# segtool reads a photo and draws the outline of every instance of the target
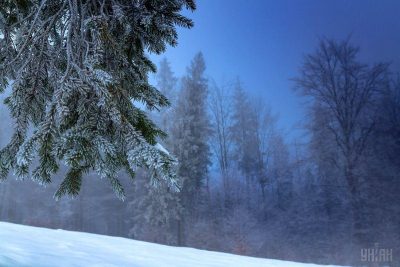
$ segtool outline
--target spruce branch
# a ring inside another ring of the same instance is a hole
[[[66,165],[69,170],[55,195],[57,199],[65,194],[75,195],[79,193],[82,178],[85,173],[92,171],[109,180],[118,197],[124,198],[124,191],[116,174],[123,168],[133,177],[137,168],[144,167],[151,169],[153,184],[166,183],[177,190],[179,186],[179,180],[175,173],[176,158],[155,148],[156,139],[165,135],[134,103],[142,102],[150,109],[158,109],[169,105],[169,100],[148,82],[148,74],[156,69],[145,53],[162,53],[168,45],[177,45],[177,26],[190,28],[194,25],[191,20],[181,15],[182,9],[195,10],[195,3],[190,0],[167,0],[145,1],[121,0],[68,0],[40,1],[22,0],[5,2],[0,8],[0,93],[9,85],[12,91],[5,101],[15,122],[14,133],[9,144],[0,151],[0,180],[4,180],[12,169],[20,177],[29,177],[42,184],[49,184],[61,165]],[[38,166],[31,172],[32,162],[37,158]],[[29,136],[30,129],[35,132]]]

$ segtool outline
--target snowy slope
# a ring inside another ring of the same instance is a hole
[[[68,266],[97,267],[122,267],[126,266],[133,267],[310,267],[319,265],[296,263],[240,256],[222,253],[212,252],[188,248],[182,248],[172,247],[137,241],[128,239],[83,233],[32,227],[0,222],[0,267],[7,267],[59,267]]]

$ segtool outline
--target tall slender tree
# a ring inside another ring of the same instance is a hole
[[[168,134],[171,130],[172,123],[173,109],[175,108],[177,99],[177,79],[174,74],[171,68],[169,61],[165,57],[160,63],[158,68],[156,77],[157,83],[157,87],[162,94],[168,98],[171,104],[170,106],[164,107],[162,108],[161,112],[157,112],[156,115],[158,115],[157,121],[159,121],[160,128]]]
[[[250,99],[243,89],[240,81],[237,80],[234,91],[233,100],[232,125],[230,129],[232,140],[234,144],[234,157],[237,163],[237,168],[241,171],[245,178],[247,190],[249,192],[251,183],[254,176],[254,171],[256,170],[255,151],[254,146],[256,145],[255,140],[256,133],[254,131],[254,127],[256,124],[255,117],[256,119],[255,109],[253,109]]]
[[[169,189],[167,185],[164,183],[157,187],[153,187],[146,178],[147,174],[144,170],[137,178],[135,182],[136,190],[133,200],[129,203],[128,208],[134,215],[132,219],[132,226],[130,230],[130,236],[136,238],[142,239],[154,242],[173,245],[177,243],[174,224],[179,218],[180,210],[179,195],[174,191]],[[165,95],[170,101],[171,105],[166,107],[161,108],[159,112],[150,112],[151,115],[163,131],[167,133],[168,137],[157,141],[168,151],[172,151],[174,140],[171,131],[174,121],[173,117],[176,106],[177,83],[177,79],[172,71],[168,60],[165,57],[160,63],[156,75],[156,79],[157,87],[163,95]],[[142,211],[137,214],[137,210]]]
[[[208,167],[210,163],[210,150],[209,146],[210,128],[207,112],[207,105],[208,83],[204,73],[206,67],[202,53],[198,53],[194,58],[187,70],[187,74],[182,78],[182,87],[179,96],[175,113],[175,124],[172,133],[172,137],[174,140],[174,148],[173,150],[179,161],[178,173],[183,180],[183,186],[181,192],[181,198],[184,209],[183,220],[185,217],[189,207],[194,207],[194,201],[198,198],[208,174]],[[182,227],[184,223],[181,222],[179,243],[182,245],[185,239]]]
[[[232,104],[230,92],[230,86],[219,87],[215,84],[210,94],[210,100],[209,102],[211,114],[211,122],[213,130],[212,140],[211,141],[213,150],[218,160],[218,164],[222,175],[223,183],[225,190],[229,187],[228,172],[231,166],[230,165],[232,158],[232,142],[230,136],[231,118]]]

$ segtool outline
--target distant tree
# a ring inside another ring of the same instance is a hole
[[[272,139],[272,154],[271,156],[272,160],[271,167],[272,171],[276,177],[277,185],[278,208],[285,211],[292,205],[293,201],[293,189],[294,185],[293,178],[293,164],[291,160],[291,155],[289,149],[282,136],[277,133]]]
[[[257,122],[255,121],[256,115],[249,97],[243,89],[239,79],[235,86],[233,96],[233,101],[232,124],[230,130],[232,139],[234,146],[234,158],[237,162],[237,166],[244,176],[246,183],[247,191],[250,191],[250,185],[256,169],[255,152],[254,146],[255,144],[256,134],[253,130]]]
[[[187,74],[182,78],[182,87],[179,95],[176,109],[174,115],[175,123],[171,134],[174,141],[174,146],[173,151],[179,160],[178,173],[184,182],[180,193],[184,211],[184,213],[193,208],[195,199],[198,198],[208,174],[208,167],[210,163],[210,150],[209,146],[210,130],[210,126],[207,111],[207,105],[208,83],[204,73],[206,67],[202,53],[198,53],[194,58],[187,70]],[[182,245],[184,241],[184,236],[179,237],[179,244]],[[183,235],[184,231],[180,229],[180,235]]]
[[[391,247],[400,247],[400,182],[399,178],[400,168],[400,81],[399,76],[395,76],[386,86],[379,101],[379,110],[377,123],[372,134],[373,143],[363,161],[363,175],[370,177],[371,183],[368,184],[370,188],[368,197],[372,204],[372,217],[369,222],[374,231],[374,239],[381,243]]]
[[[209,103],[211,114],[211,123],[213,131],[211,142],[212,144],[212,148],[218,160],[218,164],[222,175],[223,183],[225,190],[229,185],[228,176],[228,172],[231,166],[232,154],[232,141],[230,137],[230,129],[232,121],[231,118],[232,106],[230,86],[218,87],[215,83],[210,93]]]
[[[171,131],[172,124],[173,120],[172,115],[173,117],[173,110],[176,106],[177,90],[177,79],[174,75],[169,62],[165,57],[160,63],[157,72],[156,77],[157,83],[157,87],[162,94],[168,98],[171,104],[170,106],[164,107],[158,112],[155,114],[159,116],[156,121],[159,121],[160,128],[164,131],[168,133]]]
[[[253,147],[254,151],[253,151],[255,166],[255,173],[254,171],[255,181],[259,187],[261,192],[263,203],[266,199],[266,189],[267,185],[271,185],[272,181],[274,180],[280,183],[282,182],[283,173],[287,171],[282,166],[288,166],[289,157],[282,159],[282,155],[287,155],[286,147],[281,137],[276,128],[276,118],[272,113],[271,109],[264,103],[258,101],[254,101],[252,108],[248,116],[253,116],[253,124],[251,130],[254,134]]]
[[[312,98],[317,109],[313,111],[323,114],[323,124],[314,125],[317,132],[324,131],[330,135],[324,135],[325,141],[331,136],[331,140],[337,149],[338,158],[330,157],[342,172],[347,183],[351,197],[351,204],[354,226],[354,242],[366,242],[365,223],[365,214],[361,187],[363,183],[362,178],[357,172],[360,161],[365,151],[377,121],[376,102],[377,97],[386,82],[387,64],[379,64],[371,66],[359,63],[357,59],[358,48],[350,45],[348,41],[338,42],[331,40],[322,40],[316,52],[306,57],[299,76],[296,80],[297,87],[302,95]]]
[[[379,105],[379,110],[377,124],[374,133],[374,137],[377,140],[376,145],[381,146],[385,153],[381,155],[384,156],[386,161],[394,165],[400,166],[400,76],[397,76],[390,81],[385,88],[381,97]]]
[[[146,172],[144,172],[139,175],[135,181],[135,190],[133,200],[128,204],[127,209],[131,215],[129,235],[131,238],[164,244],[173,245],[177,244],[176,226],[175,225],[180,218],[181,208],[177,192],[171,191],[165,184],[155,187],[151,185],[146,177]]]
[[[143,102],[150,110],[166,106],[170,103],[159,91],[148,83],[148,73],[156,69],[145,52],[163,53],[167,45],[177,45],[176,25],[191,28],[193,22],[179,13],[184,8],[195,10],[194,0],[167,0],[145,1],[116,0],[92,1],[33,1],[29,0],[13,1],[5,0],[0,7],[0,92],[9,84],[12,88],[12,94],[6,101],[15,122],[15,131],[10,143],[0,153],[0,178],[5,179],[8,173],[13,168],[20,177],[28,176],[32,160],[37,156],[40,164],[32,173],[32,179],[43,184],[50,183],[52,175],[57,172],[62,161],[70,168],[55,197],[66,194],[77,195],[80,189],[83,175],[93,169],[109,180],[119,198],[124,198],[124,190],[117,178],[117,172],[122,168],[133,176],[137,166],[149,167],[154,182],[166,179],[172,188],[177,188],[177,179],[173,169],[174,159],[155,147],[157,137],[164,133],[131,101]],[[34,129],[33,135],[27,135],[30,127]]]
[[[275,123],[276,119],[266,104],[249,98],[247,94],[243,89],[239,81],[238,81],[235,87],[233,98],[233,109],[231,117],[232,123],[230,129],[230,137],[233,143],[233,158],[236,160],[238,168],[244,177],[248,193],[252,193],[250,187],[254,185],[260,189],[263,201],[265,200],[266,188],[272,177],[267,177],[271,174],[270,167],[272,161],[274,140],[278,135]]]
[[[181,208],[178,193],[169,189],[165,182],[156,187],[152,186],[146,178],[148,174],[144,169],[137,177],[135,181],[135,191],[133,199],[128,206],[129,213],[133,215],[131,222],[132,224],[129,235],[134,238],[163,244],[176,245],[176,229],[174,225],[179,218]],[[151,112],[150,114],[154,120],[168,136],[168,138],[164,138],[158,141],[169,151],[173,151],[174,137],[171,132],[174,122],[174,111],[176,108],[177,88],[177,79],[171,69],[170,64],[165,57],[160,63],[156,75],[157,89],[170,100],[171,106],[163,107],[157,112]]]

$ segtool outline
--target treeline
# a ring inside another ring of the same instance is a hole
[[[178,173],[182,180],[180,192],[173,192],[164,184],[149,180],[145,170],[138,170],[133,184],[124,173],[120,175],[127,188],[127,199],[123,203],[116,198],[106,181],[99,183],[96,175],[89,175],[84,181],[81,193],[75,200],[65,199],[56,202],[51,198],[58,185],[57,181],[44,188],[29,181],[8,181],[0,186],[0,220],[42,226],[123,236],[153,242],[280,259],[336,264],[357,264],[360,260],[360,248],[372,248],[378,242],[381,247],[393,249],[395,261],[400,241],[400,81],[387,64],[362,64],[358,58],[358,48],[347,42],[322,40],[315,52],[305,58],[298,77],[294,79],[296,91],[307,99],[308,111],[305,128],[308,132],[307,143],[287,142],[277,124],[277,117],[265,102],[249,95],[246,87],[237,78],[221,86],[206,75],[206,63],[201,53],[197,54],[188,67],[184,77],[176,78],[166,58],[160,63],[156,77],[157,87],[171,102],[170,107],[149,114],[168,136],[158,142],[179,160]],[[6,142],[6,129],[2,127],[1,144]]]

